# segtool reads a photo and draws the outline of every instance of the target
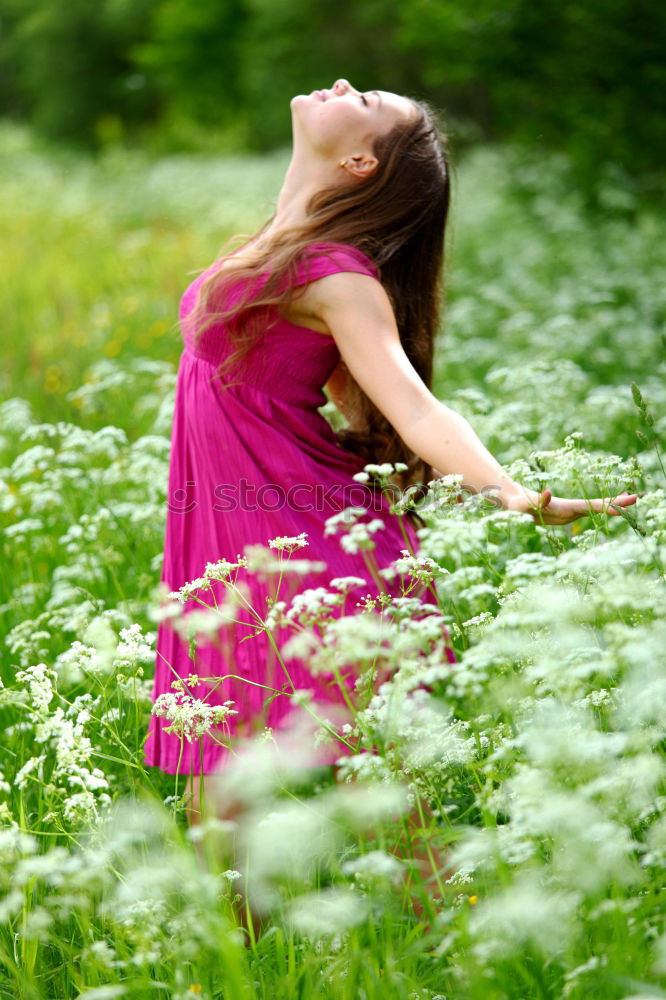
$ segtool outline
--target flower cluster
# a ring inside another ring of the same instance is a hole
[[[372,535],[385,528],[385,522],[380,518],[374,518],[364,523],[359,519],[367,512],[366,508],[349,506],[337,514],[331,516],[325,521],[324,535],[334,535],[342,533],[339,541],[343,550],[350,554],[354,554],[361,550],[373,550],[375,546]]]
[[[269,547],[290,553],[298,549],[305,547],[309,544],[306,537],[307,533],[303,532],[296,536],[292,537],[286,536],[279,536],[273,539],[268,542]]]
[[[203,700],[184,693],[178,680],[171,685],[177,689],[177,693],[166,692],[158,696],[154,703],[152,711],[155,716],[165,718],[170,724],[164,728],[164,732],[176,734],[192,743],[211,731],[212,727],[223,723],[229,716],[239,714],[232,708],[233,700],[220,705],[212,705]]]

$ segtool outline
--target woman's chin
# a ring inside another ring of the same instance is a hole
[[[315,108],[323,105],[325,102],[322,97],[323,92],[318,89],[307,94],[299,94],[293,97],[290,102],[290,105],[292,109],[303,107]]]

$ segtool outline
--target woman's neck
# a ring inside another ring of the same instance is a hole
[[[306,162],[295,155],[289,165],[278,198],[275,214],[269,228],[271,237],[280,231],[297,227],[306,223],[308,217],[307,207],[313,196],[323,189],[334,184],[338,178],[328,163],[313,161]]]

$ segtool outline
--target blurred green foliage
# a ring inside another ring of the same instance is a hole
[[[329,85],[342,75],[362,89],[378,87],[426,98],[440,108],[458,146],[476,138],[518,140],[571,154],[582,185],[592,190],[601,164],[611,164],[630,189],[660,191],[666,142],[666,5],[658,0],[483,0],[362,0],[354,5],[325,0],[95,0],[0,0],[0,100],[9,114],[28,119],[44,136],[95,147],[121,141],[143,142],[158,151],[205,149],[268,149],[288,141],[290,124],[288,102],[292,95]]]

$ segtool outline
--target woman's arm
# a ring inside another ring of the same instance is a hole
[[[346,366],[341,356],[337,365],[325,385],[325,388],[330,398],[343,416],[349,421],[351,418],[351,409],[345,392],[347,385],[348,375]],[[439,469],[432,467],[432,472],[434,477],[442,477],[444,474]]]
[[[538,513],[548,523],[565,523],[592,511],[609,510],[610,501],[621,507],[635,502],[636,496],[623,494],[615,499],[575,500],[553,497],[547,489],[540,494],[522,486],[510,478],[480,440],[467,420],[433,396],[412,365],[402,347],[391,304],[382,285],[370,276],[345,272],[333,274],[310,284],[306,291],[308,310],[320,318],[336,341],[342,360],[355,380],[389,421],[409,448],[441,474],[461,474],[464,485],[477,493],[489,488],[499,489],[499,499],[507,508]]]

